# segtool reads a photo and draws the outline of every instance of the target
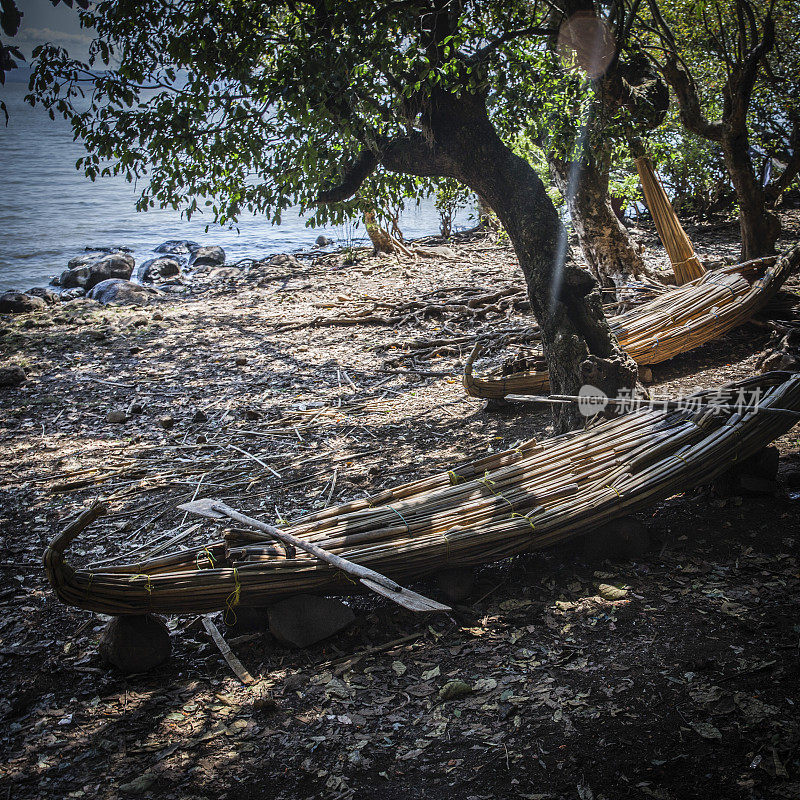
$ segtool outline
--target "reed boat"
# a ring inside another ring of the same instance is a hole
[[[416,580],[446,567],[479,565],[550,546],[557,542],[592,533],[598,526],[710,481],[791,429],[800,413],[800,374],[769,373],[715,390],[707,390],[660,408],[641,408],[540,443],[531,440],[512,450],[488,454],[442,473],[306,516],[279,529],[396,580]],[[204,613],[244,606],[265,606],[280,598],[299,593],[346,594],[362,590],[350,576],[305,552],[288,551],[262,532],[235,529],[202,547],[187,548],[154,558],[91,570],[71,566],[65,559],[66,549],[82,528],[73,523],[51,542],[43,557],[47,576],[58,597],[68,605],[112,615]],[[744,288],[742,274],[714,287],[741,297],[753,290]]]
[[[772,299],[786,279],[800,262],[800,246],[796,246],[781,257],[768,257],[710,271],[684,285],[668,290],[658,297],[624,313],[610,318],[609,322],[622,347],[640,366],[657,364],[694,349],[721,336],[748,321]],[[474,362],[481,351],[477,345],[466,362],[462,385],[470,396],[498,400],[509,395],[534,395],[546,393],[550,387],[547,366],[540,347],[524,363],[524,369],[506,374],[499,368],[484,376],[475,375]]]

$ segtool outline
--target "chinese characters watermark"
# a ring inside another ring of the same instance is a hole
[[[610,404],[619,415],[645,409],[659,411],[673,410],[692,413],[708,410],[734,412],[740,415],[758,410],[762,397],[762,387],[730,389],[720,389],[704,392],[700,387],[696,387],[696,395],[677,399],[667,398],[647,398],[635,395],[631,389],[620,389],[615,398],[610,398],[599,388],[586,384],[579,389],[578,400],[579,411],[583,416],[591,417],[605,410]]]

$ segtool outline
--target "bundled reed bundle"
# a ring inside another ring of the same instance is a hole
[[[725,394],[697,393],[682,410],[644,409],[538,444],[532,440],[518,448],[479,459],[447,472],[310,515],[282,529],[326,550],[397,579],[415,579],[449,566],[481,564],[536,549],[588,532],[611,519],[638,511],[665,497],[713,480],[735,460],[747,458],[792,427],[800,410],[800,376],[772,372],[729,387]],[[347,594],[360,590],[345,574],[301,551],[289,557],[273,542],[255,532],[234,535],[235,541],[221,541],[142,562],[94,571],[73,568],[65,562],[63,552],[78,531],[68,529],[52,542],[45,555],[46,574],[60,599],[67,604],[108,614],[208,612],[243,605],[266,605],[281,597],[302,592]],[[757,408],[735,410],[736,399],[756,390],[761,395]]]
[[[650,159],[643,155],[635,159],[636,165],[646,202],[661,240],[669,256],[678,285],[682,285],[703,275],[705,271],[696,255],[692,244],[685,232],[660,182],[653,169]]]
[[[784,281],[800,262],[800,245],[778,258],[768,257],[708,272],[690,283],[672,290],[623,314],[610,318],[610,324],[622,347],[640,365],[657,364],[698,347],[745,323],[775,295]],[[480,350],[476,347],[466,362],[463,382],[466,392],[472,396],[486,398],[502,398],[510,394],[540,394],[548,390],[549,379],[543,356],[532,359],[536,368],[507,375],[493,373],[484,378],[473,374],[473,364]]]

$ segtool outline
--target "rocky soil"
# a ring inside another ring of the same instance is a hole
[[[779,482],[770,496],[721,495],[697,486],[639,515],[648,547],[610,560],[576,547],[524,556],[479,569],[471,594],[448,615],[417,617],[372,596],[347,599],[356,618],[343,633],[305,649],[290,649],[266,633],[266,620],[215,620],[255,683],[242,686],[196,616],[167,619],[173,656],[151,672],[127,676],[101,663],[98,648],[106,619],[59,604],[49,589],[40,563],[45,544],[94,497],[110,498],[113,512],[84,533],[67,553],[71,561],[85,565],[208,540],[219,528],[187,517],[175,507],[196,495],[215,496],[272,523],[427,474],[549,431],[549,415],[530,404],[492,413],[461,391],[460,370],[476,338],[501,332],[506,338],[484,354],[493,360],[524,351],[527,311],[520,272],[506,242],[478,235],[425,243],[433,251],[414,260],[371,257],[367,252],[289,256],[231,266],[213,253],[171,289],[139,298],[143,305],[104,305],[92,299],[36,303],[28,312],[0,317],[0,687],[0,797],[325,798],[411,797],[463,798],[794,798],[800,796],[798,512],[800,508],[800,442],[796,428],[776,443],[781,453]],[[653,368],[651,391],[673,395],[751,374],[771,332],[764,318],[792,314],[798,282],[762,318],[692,353]],[[688,229],[701,255],[713,259],[736,256],[735,225]],[[666,265],[652,231],[637,231],[651,265]],[[784,246],[800,238],[800,213],[786,213]],[[435,596],[435,582],[415,587]]]

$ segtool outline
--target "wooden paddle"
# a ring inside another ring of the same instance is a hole
[[[417,612],[437,612],[450,611],[451,607],[437,602],[403,587],[376,571],[350,561],[327,551],[317,545],[291,535],[275,527],[239,513],[222,502],[211,499],[201,499],[177,506],[180,510],[213,519],[228,518],[266,533],[285,545],[306,551],[323,561],[355,577],[367,588],[409,610]]]

